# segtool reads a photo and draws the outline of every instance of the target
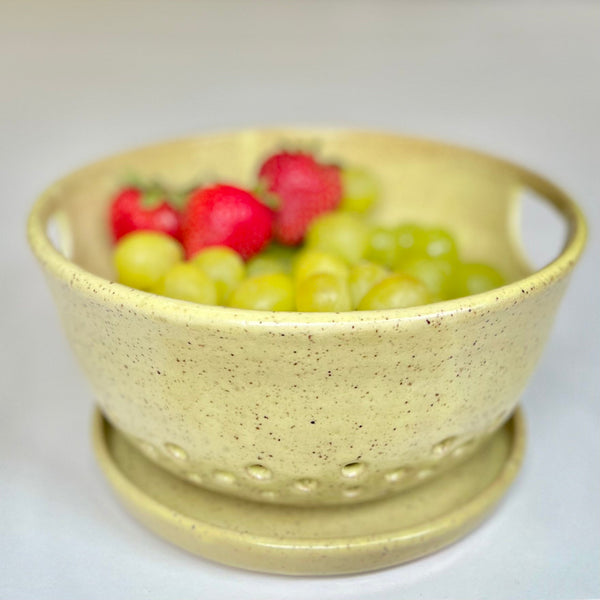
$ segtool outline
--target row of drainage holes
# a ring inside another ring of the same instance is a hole
[[[432,468],[426,468],[415,470],[408,468],[401,468],[394,471],[388,472],[385,476],[385,480],[390,484],[397,484],[406,478],[410,475],[414,475],[418,480],[424,480],[430,477],[436,469]],[[294,481],[293,486],[294,490],[301,493],[312,493],[318,488],[318,481],[310,478],[304,478]],[[236,481],[235,475],[227,471],[218,471],[213,472],[212,477],[215,482],[224,485],[233,485]],[[360,488],[356,486],[343,489],[343,494],[348,497],[356,497],[360,492]],[[194,472],[189,472],[185,474],[188,480],[194,483],[200,484],[203,480],[202,476]],[[264,490],[265,497],[274,493],[269,490]],[[260,465],[253,465],[246,470],[256,467],[265,468]]]
[[[456,443],[456,437],[450,437],[432,447],[432,454],[439,458],[447,455],[453,448],[452,454],[457,456],[463,453],[467,446],[473,442],[473,439],[453,449]],[[165,443],[165,451],[174,459],[182,462],[188,460],[188,455],[186,451],[178,445],[169,442]],[[363,463],[357,462],[353,462],[342,467],[342,476],[349,478],[355,478],[361,475],[365,468]],[[267,468],[260,465],[253,465],[249,468],[249,474],[255,478],[261,480],[270,478],[271,474]],[[154,448],[148,444],[142,444],[149,453],[155,453]]]
[[[259,481],[269,481],[272,477],[272,472],[266,467],[259,464],[254,464],[246,467],[246,472],[250,477]],[[341,472],[342,476],[346,478],[353,479],[358,477],[365,471],[365,464],[358,462],[353,462],[342,467]],[[182,462],[188,459],[187,453],[180,447],[174,444],[167,442],[164,447],[167,453],[173,458]],[[142,446],[148,454],[155,455],[156,451],[154,447],[146,443],[142,443]],[[221,474],[215,478],[226,482],[231,478],[223,476],[225,472],[217,472]]]
[[[246,473],[252,478],[258,481],[269,481],[272,477],[272,472],[265,466],[258,464],[246,466]],[[348,479],[355,479],[361,476],[366,468],[365,464],[360,462],[353,462],[345,465],[341,468],[341,475]],[[414,473],[413,469],[403,467],[385,474],[386,481],[391,484],[399,483],[410,474]],[[312,479],[299,479],[293,485],[295,490],[302,493],[311,493],[317,488],[317,481]],[[433,447],[433,453],[439,457],[448,454],[456,442],[456,438],[448,438]],[[170,456],[179,461],[186,461],[188,457],[187,453],[180,447],[171,443],[165,443],[165,449]],[[235,477],[232,473],[218,470],[213,473],[213,479],[223,485],[232,485],[235,481]],[[453,449],[451,453],[453,457],[460,457],[475,441],[471,440]],[[422,480],[427,479],[433,472],[433,468],[423,468],[415,472],[416,478]],[[141,446],[149,455],[158,455],[155,447],[142,441]],[[350,488],[346,488],[343,493],[348,497],[356,497],[360,492],[357,486]],[[202,483],[202,478],[198,473],[190,472],[185,476],[194,483]],[[264,490],[264,495],[271,495],[271,490]]]
[[[308,493],[315,491],[319,483],[313,479],[305,478],[297,480],[293,483],[293,489],[299,492]],[[235,483],[236,479],[235,475],[226,471],[215,471],[212,475],[213,480],[219,484],[228,485],[232,485]],[[194,472],[187,472],[185,475],[190,482],[197,483],[202,483],[204,477]],[[267,497],[275,494],[272,490],[263,490],[263,495]],[[261,467],[261,465],[252,465],[252,467]]]
[[[433,474],[435,468],[423,468],[416,471],[406,466],[384,474],[385,480],[390,484],[398,484],[411,474],[420,480],[425,480]],[[252,478],[259,481],[269,481],[272,477],[272,472],[265,466],[258,464],[246,466],[246,473]],[[342,476],[349,479],[354,479],[363,474],[366,468],[364,463],[358,462],[352,462],[343,466],[341,470]],[[318,482],[313,479],[305,478],[297,480],[293,483],[293,489],[297,492],[305,494],[314,492],[318,486]],[[236,480],[235,475],[227,471],[218,470],[213,473],[213,480],[222,485],[233,485]],[[174,444],[166,443],[165,448],[171,456],[180,460],[187,460],[187,453]],[[436,446],[438,455],[447,454],[454,443],[454,439],[449,438]],[[453,449],[452,455],[459,458],[476,440],[470,440]],[[361,489],[358,485],[342,489],[342,494],[348,498],[356,497],[361,493]],[[189,471],[186,476],[189,481],[199,484],[203,481],[202,475]],[[277,497],[273,490],[262,490],[261,495],[266,499]],[[151,444],[141,443],[145,450],[150,454],[157,454],[156,449]]]
[[[292,485],[293,491],[304,494],[309,494],[317,490],[318,484],[316,480],[306,478],[297,480]],[[218,471],[213,473],[213,479],[218,483],[227,485],[231,485],[235,483],[235,476],[228,472]],[[343,489],[342,494],[348,498],[353,498],[357,496],[361,493],[361,488],[356,486]],[[196,473],[190,472],[185,475],[190,481],[197,484],[202,483],[202,477]],[[274,499],[278,494],[272,490],[263,490],[259,494],[266,499]]]
[[[307,493],[313,492],[318,488],[318,483],[315,479],[304,478],[295,481],[293,484],[293,488],[298,492]],[[213,472],[212,477],[215,482],[225,485],[232,485],[235,483],[236,479],[235,475],[229,472],[217,470]],[[203,480],[202,476],[193,472],[189,472],[185,474],[187,479],[195,483],[201,483]],[[261,467],[261,465],[253,465],[250,467]],[[267,495],[271,490],[265,490]]]
[[[246,467],[246,473],[253,479],[260,481],[269,481],[272,477],[272,472],[265,466],[258,464],[254,464]],[[350,463],[342,467],[342,475],[347,478],[352,479],[358,477],[365,469],[365,464],[356,462]],[[316,481],[311,479],[303,479],[296,481],[295,486],[298,491],[307,492],[313,491],[316,487]],[[217,481],[224,484],[230,484],[234,482],[235,476],[229,472],[220,470],[213,473],[213,478]],[[191,472],[188,475],[188,479],[199,483],[202,479],[198,474]]]

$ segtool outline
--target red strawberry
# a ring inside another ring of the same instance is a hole
[[[126,234],[136,230],[148,230],[159,231],[170,235],[176,239],[180,239],[180,213],[167,199],[168,193],[163,189],[156,186],[145,188],[141,186],[130,186],[122,189],[117,193],[112,202],[110,212],[110,221],[113,237],[116,241]]]
[[[318,215],[335,209],[341,201],[342,187],[340,172],[338,167],[318,163],[311,155],[299,152],[294,153],[282,152],[268,158],[259,170],[260,185],[277,197],[279,206],[274,219],[274,237],[283,244],[294,245],[300,243],[311,221]]]
[[[261,203],[249,192],[229,185],[218,184],[208,188],[201,188],[192,193],[183,216],[182,225],[182,242],[188,258],[207,246],[224,245],[235,250],[246,260],[260,251],[271,238],[273,212],[268,207]]]

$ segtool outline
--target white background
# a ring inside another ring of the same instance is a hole
[[[267,2],[89,2],[0,0],[0,238],[2,267],[0,389],[0,598],[27,598],[256,598],[267,599],[332,598],[503,598],[538,599],[591,598],[600,596],[599,351],[600,103],[600,4],[592,2],[385,2],[381,1]],[[385,571],[349,577],[289,578],[242,572],[202,560],[167,544],[143,529],[118,504],[94,463],[88,439],[93,400],[61,333],[49,293],[24,240],[24,225],[28,208],[42,189],[74,168],[111,153],[164,138],[263,124],[331,124],[383,129],[455,141],[515,160],[546,174],[568,190],[586,210],[592,237],[563,303],[548,348],[522,399],[528,423],[529,443],[525,464],[517,482],[493,517],[467,539],[428,558]]]

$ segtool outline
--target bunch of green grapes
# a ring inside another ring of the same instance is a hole
[[[202,250],[186,261],[181,245],[170,236],[159,232],[137,231],[124,236],[115,247],[114,262],[120,283],[169,297],[205,304],[257,310],[318,312],[327,311],[373,310],[410,307],[480,293],[503,285],[505,281],[499,272],[489,265],[461,262],[455,239],[445,229],[408,224],[389,227],[368,225],[363,215],[377,199],[377,184],[373,177],[362,169],[343,169],[344,197],[339,210],[321,215],[311,223],[302,247],[290,247],[273,243],[246,262],[231,248],[216,245]]]

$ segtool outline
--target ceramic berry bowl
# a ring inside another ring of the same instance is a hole
[[[380,133],[330,130],[248,130],[163,143],[109,158],[69,175],[47,190],[32,209],[28,226],[29,242],[45,273],[71,346],[90,384],[99,409],[94,422],[94,444],[103,472],[129,509],[148,527],[180,546],[208,558],[245,568],[284,573],[348,573],[394,565],[431,552],[471,531],[495,505],[517,474],[523,453],[525,431],[517,403],[541,353],[572,270],[585,244],[585,225],[581,213],[567,195],[547,180],[518,166],[467,149]],[[370,218],[381,223],[406,222],[441,225],[453,233],[466,259],[495,264],[511,283],[474,296],[403,309],[333,313],[268,312],[199,305],[158,296],[115,283],[106,213],[115,182],[127,171],[181,185],[204,173],[250,186],[260,158],[285,144],[312,144],[317,140],[321,156],[366,167],[379,177],[383,196]],[[522,253],[517,222],[520,193],[532,190],[561,216],[568,229],[562,250],[545,266],[534,273]]]

